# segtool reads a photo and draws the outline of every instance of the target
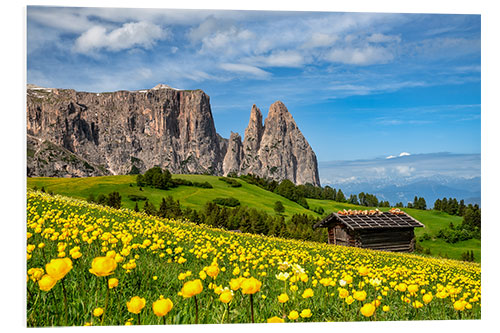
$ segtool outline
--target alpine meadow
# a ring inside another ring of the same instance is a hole
[[[29,5],[26,10],[27,63],[26,104],[26,255],[26,327],[41,327],[218,324],[239,324],[365,322],[449,321],[478,320],[482,319],[481,268],[486,253],[481,244],[481,14],[424,14],[341,12],[37,6]],[[364,328],[380,328],[377,323],[358,323]]]

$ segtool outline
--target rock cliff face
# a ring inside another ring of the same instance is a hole
[[[148,90],[101,93],[78,92],[68,89],[48,89],[29,85],[27,90],[28,176],[64,176],[69,177],[92,176],[111,174],[126,174],[134,170],[143,171],[156,165],[166,168],[173,173],[205,173],[220,175],[232,172],[240,174],[250,173],[279,180],[287,178],[298,184],[308,183],[319,185],[316,157],[310,146],[300,132],[292,117],[281,102],[272,104],[264,127],[260,110],[254,105],[251,112],[250,120],[243,143],[239,134],[233,132],[228,140],[216,133],[208,96],[202,90],[184,91],[160,85]]]
[[[245,174],[250,173],[280,181],[284,179],[288,179],[297,184],[309,183],[320,186],[316,155],[298,128],[292,116],[280,100],[271,105],[263,127],[262,122],[262,115],[259,109],[254,105],[252,109],[249,124],[245,132],[245,138],[243,144],[244,157],[239,172]]]

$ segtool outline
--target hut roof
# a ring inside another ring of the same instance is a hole
[[[332,213],[312,227],[315,229],[321,227],[327,227],[337,220],[352,230],[369,229],[404,228],[415,227],[425,227],[422,223],[407,214],[403,212],[394,213],[388,212],[379,212],[376,214],[344,214]]]

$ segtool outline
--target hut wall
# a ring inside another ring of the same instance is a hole
[[[377,250],[381,250],[399,252],[413,252],[415,247],[415,237],[413,228],[399,228],[395,229],[367,229],[361,230],[356,233],[356,246],[364,248],[368,248]]]
[[[328,243],[331,244],[347,246],[356,246],[356,233],[351,230],[341,224],[337,223],[329,227],[328,228]]]

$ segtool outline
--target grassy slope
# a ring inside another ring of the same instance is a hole
[[[461,254],[466,251],[470,250],[474,251],[474,256],[476,257],[476,261],[480,261],[481,251],[481,244],[480,240],[474,239],[450,244],[440,239],[434,238],[439,230],[448,226],[450,222],[457,226],[462,222],[462,217],[450,215],[446,213],[432,210],[425,211],[416,209],[404,208],[404,211],[424,224],[425,228],[415,228],[415,232],[417,239],[425,233],[428,233],[433,239],[427,241],[419,242],[424,248],[429,248],[432,255],[446,255],[451,258],[456,259],[461,259]],[[308,202],[311,207],[322,207],[328,213],[344,209],[360,209],[360,206],[326,200],[322,200],[308,199]],[[381,210],[388,210],[391,208],[378,208]],[[362,209],[366,209],[364,206]]]
[[[241,180],[237,180],[243,185],[237,188],[233,188],[215,176],[197,175],[173,175],[173,178],[181,178],[198,182],[209,182],[214,188],[208,189],[186,186],[180,186],[168,191],[146,187],[141,192],[135,184],[135,176],[126,176],[112,176],[81,178],[27,178],[28,189],[37,186],[39,190],[43,186],[47,192],[52,191],[57,194],[86,199],[92,193],[96,196],[102,193],[107,194],[113,191],[117,191],[122,195],[122,207],[133,209],[136,203],[127,198],[129,194],[146,196],[158,209],[162,198],[169,195],[180,201],[181,207],[201,209],[205,203],[219,197],[233,197],[239,200],[241,204],[274,214],[274,202],[281,201],[285,208],[285,218],[297,213],[307,213],[319,218],[320,215],[305,209],[296,203],[278,195]],[[139,205],[141,209],[144,204],[143,200]],[[133,186],[129,187],[132,182]]]
[[[133,209],[135,203],[128,199],[127,195],[132,194],[145,196],[158,207],[163,197],[169,195],[178,200],[183,208],[189,207],[196,209],[201,209],[205,203],[219,197],[235,197],[244,205],[265,211],[270,214],[274,214],[273,206],[276,201],[281,201],[285,207],[285,218],[297,213],[305,213],[318,217],[320,215],[305,209],[294,202],[239,179],[243,187],[233,188],[215,176],[195,175],[173,175],[174,178],[182,178],[199,182],[209,182],[215,188],[211,189],[205,189],[194,187],[182,186],[167,191],[145,187],[141,192],[135,184],[135,176],[112,176],[81,178],[28,178],[27,183],[29,188],[36,186],[40,189],[42,186],[48,191],[68,196],[85,199],[92,193],[96,196],[101,193],[106,194],[116,190],[122,195],[122,207]],[[462,218],[431,210],[425,211],[405,208],[404,211],[423,223],[426,228],[416,228],[415,232],[417,237],[427,233],[433,236],[442,228],[446,227],[451,222],[457,225],[461,223]],[[429,248],[433,256],[444,255],[454,259],[460,259],[462,253],[468,250],[473,250],[477,261],[480,261],[481,249],[481,242],[476,239],[450,244],[434,237],[432,240],[419,242],[425,248]],[[311,208],[322,207],[328,213],[344,209],[364,209],[368,208],[354,205],[327,200],[307,199]],[[140,209],[145,202],[139,202]],[[380,210],[387,210],[390,208],[383,208]],[[129,186],[132,182],[133,186]]]

